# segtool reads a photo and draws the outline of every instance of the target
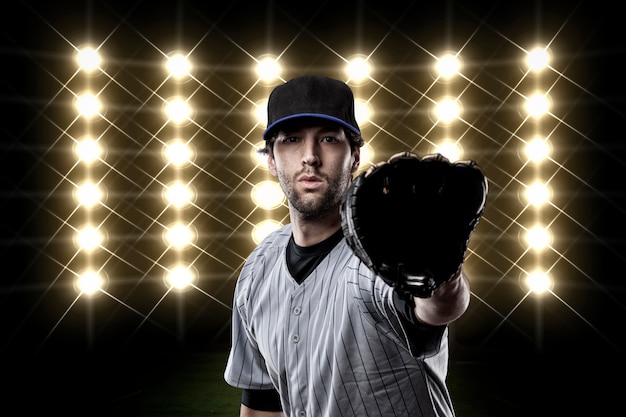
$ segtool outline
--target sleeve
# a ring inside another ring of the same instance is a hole
[[[242,393],[242,398],[241,403],[249,408],[254,410],[274,412],[283,411],[278,391],[274,389],[264,390],[254,390],[244,389]]]
[[[224,375],[224,379],[229,385],[243,389],[264,390],[274,388],[267,371],[265,361],[258,348],[254,335],[248,324],[246,310],[252,278],[251,267],[248,263],[243,269],[236,286],[234,294],[231,327],[231,346]]]
[[[437,326],[431,326],[418,321],[413,311],[415,305],[403,298],[395,291],[393,291],[393,302],[399,314],[400,320],[405,330],[407,339],[415,356],[430,357],[436,355],[440,350],[447,325]]]
[[[364,263],[360,263],[358,269],[357,286],[360,290],[357,298],[361,300],[366,319],[371,321],[383,333],[391,337],[399,344],[403,346],[416,358],[423,359],[435,356],[439,353],[444,342],[444,338],[447,333],[447,326],[431,326],[418,322],[412,312],[412,305],[398,296],[397,292],[382,279],[369,270]]]

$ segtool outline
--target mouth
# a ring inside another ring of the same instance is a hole
[[[321,184],[323,183],[322,179],[319,177],[315,175],[302,175],[302,176],[298,178],[298,182],[302,184],[307,188],[315,188]]]

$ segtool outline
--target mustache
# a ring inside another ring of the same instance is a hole
[[[298,172],[294,175],[294,180],[296,180],[301,177],[304,176],[315,176],[322,179],[326,180],[327,176],[318,171],[316,168],[312,168],[308,167]]]

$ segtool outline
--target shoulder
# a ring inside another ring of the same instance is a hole
[[[246,260],[241,270],[239,278],[239,286],[255,277],[254,276],[264,275],[266,265],[278,265],[285,257],[285,251],[291,235],[291,225],[289,224],[271,232],[255,247]]]
[[[284,251],[288,243],[292,233],[291,224],[287,224],[271,232],[257,245],[248,258],[246,264],[257,261],[259,257],[265,259],[275,257]]]

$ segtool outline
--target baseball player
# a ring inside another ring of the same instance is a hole
[[[469,281],[461,268],[469,239],[484,209],[488,183],[479,167],[472,161],[452,163],[440,155],[419,156],[408,152],[399,153],[356,176],[363,139],[354,115],[354,94],[344,82],[321,76],[300,76],[274,88],[268,99],[268,126],[263,135],[266,146],[259,151],[267,155],[270,174],[276,176],[289,202],[290,223],[267,236],[253,251],[243,266],[234,292],[232,322],[232,344],[224,375],[226,383],[242,389],[240,416],[334,417],[343,416],[455,416],[446,381],[448,365],[448,325],[464,313],[470,301]]]

